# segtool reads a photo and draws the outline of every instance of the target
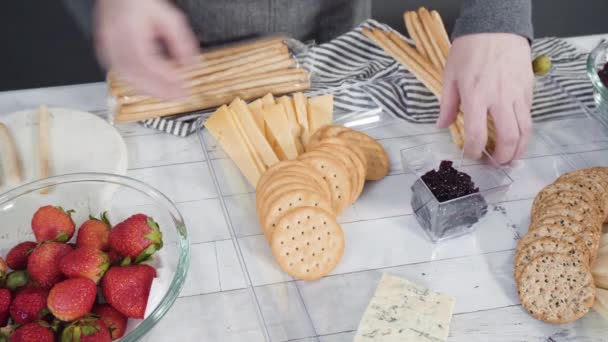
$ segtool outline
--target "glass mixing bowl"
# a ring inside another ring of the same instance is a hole
[[[165,314],[173,304],[179,293],[185,280],[190,258],[189,240],[183,218],[171,200],[157,190],[146,184],[137,180],[119,175],[95,173],[79,173],[48,178],[21,186],[0,195],[0,256],[4,257],[11,247],[22,241],[35,241],[31,228],[31,217],[38,208],[45,205],[53,205],[77,211],[72,215],[77,227],[91,215],[97,216],[102,212],[107,211],[111,223],[116,224],[134,214],[143,213],[153,217],[160,227],[163,234],[164,247],[156,253],[151,265],[157,269],[157,276],[153,283],[144,320],[130,319],[125,336],[120,341],[135,341],[144,336]]]

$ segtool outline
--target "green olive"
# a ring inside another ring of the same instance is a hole
[[[550,57],[546,55],[540,55],[534,59],[532,64],[534,73],[537,75],[542,76],[546,74],[551,70],[552,66],[552,62]]]

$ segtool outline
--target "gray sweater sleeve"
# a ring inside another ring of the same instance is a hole
[[[457,20],[452,35],[454,39],[463,35],[479,33],[514,33],[525,37],[531,40],[533,37],[532,14],[532,7],[531,0],[464,0],[460,17]]]

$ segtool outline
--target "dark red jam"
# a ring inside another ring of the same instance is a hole
[[[421,177],[424,182],[439,202],[445,202],[457,198],[479,192],[479,189],[475,185],[470,176],[453,168],[453,161],[442,161],[438,170],[431,170]]]
[[[599,71],[598,70],[598,75],[605,87],[608,87],[608,63],[606,63],[603,68]]]

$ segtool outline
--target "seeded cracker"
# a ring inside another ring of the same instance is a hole
[[[522,272],[518,288],[518,294],[523,307],[533,316],[538,319],[546,322],[559,324],[573,322],[585,315],[593,305],[595,298],[595,287],[591,273],[588,266],[580,262],[574,257],[561,254],[550,253],[538,257],[530,262]]]
[[[297,279],[308,280],[318,279],[332,271],[337,265],[342,257],[344,250],[344,237],[342,229],[332,213],[319,208],[307,207],[300,207],[289,212],[280,219],[277,224],[271,240],[271,246],[274,257],[285,272]]]
[[[563,216],[550,216],[542,219],[537,222],[539,226],[543,224],[554,225],[559,225],[570,230],[579,236],[585,244],[590,254],[590,262],[593,263],[597,256],[599,246],[601,237],[600,229],[600,225],[595,226],[589,222],[577,222],[569,219]],[[532,230],[535,226],[531,226]]]
[[[515,254],[515,279],[519,281],[521,273],[527,264],[528,264],[538,256],[549,253],[554,253],[563,254],[575,257],[579,262],[587,264],[589,263],[589,252],[582,242],[578,241],[574,243],[563,240],[545,237],[534,241],[526,245],[518,245]]]

